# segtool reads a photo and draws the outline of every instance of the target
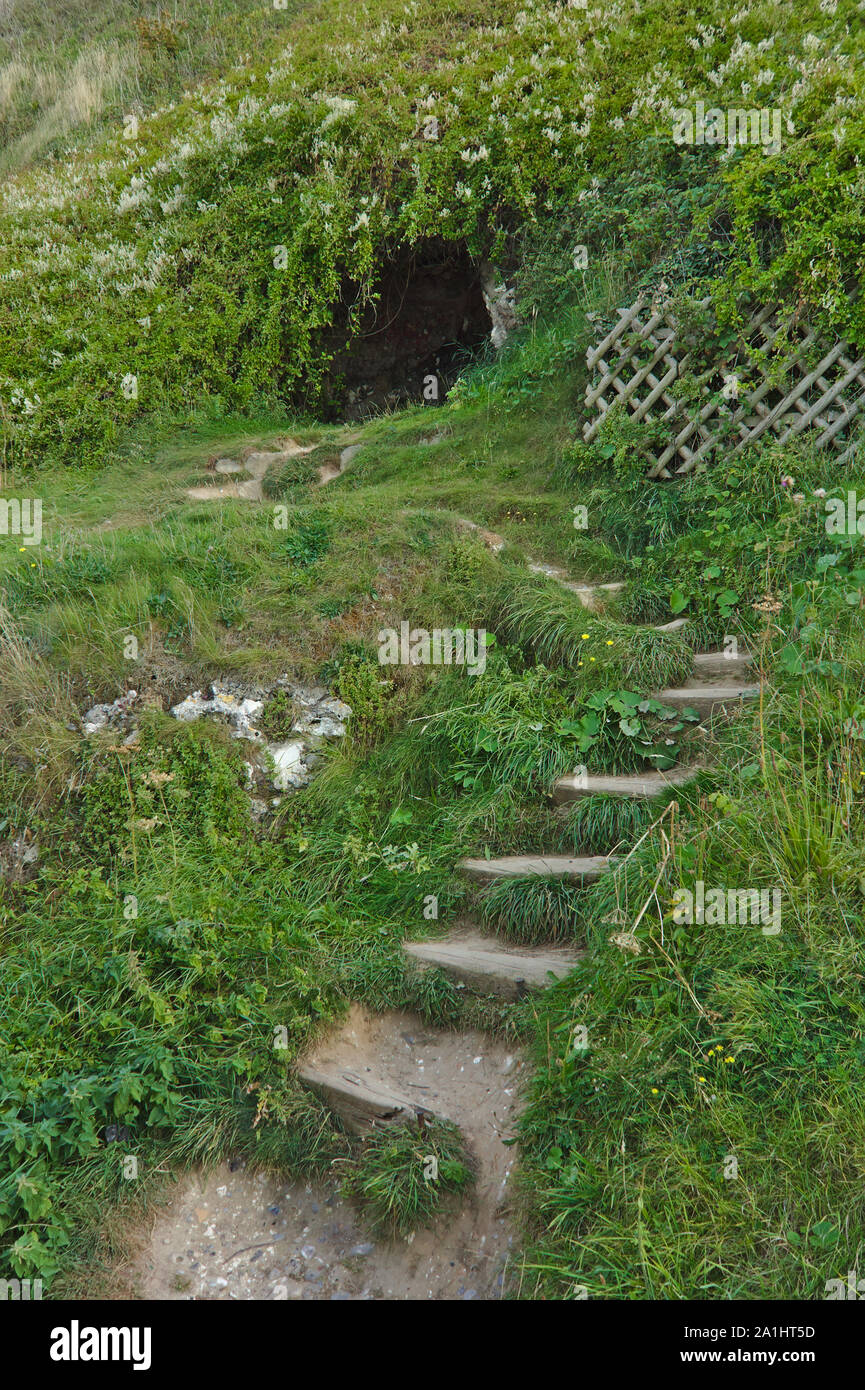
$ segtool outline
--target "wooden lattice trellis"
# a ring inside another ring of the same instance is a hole
[[[586,393],[587,418],[583,437],[591,443],[611,405],[621,403],[633,419],[669,424],[672,435],[649,471],[649,477],[669,477],[705,466],[720,445],[731,458],[769,430],[779,443],[811,430],[813,445],[840,450],[842,463],[853,455],[850,426],[865,408],[865,361],[847,342],[838,342],[811,367],[808,360],[819,352],[817,332],[805,326],[782,335],[786,350],[780,387],[769,370],[775,340],[783,331],[773,304],[753,315],[733,356],[694,377],[705,404],[700,408],[676,398],[675,383],[688,371],[693,353],[677,351],[677,326],[670,309],[662,305],[645,306],[642,295],[621,316],[609,333],[586,354],[591,377]],[[720,381],[747,360],[749,378],[755,375],[754,363],[764,363],[760,382],[728,402],[719,389]],[[699,301],[698,309],[707,310],[710,300]]]

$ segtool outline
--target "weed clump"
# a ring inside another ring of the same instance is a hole
[[[484,924],[511,941],[523,945],[574,938],[577,934],[580,891],[562,881],[534,876],[503,881],[493,885],[485,894],[481,911]]]
[[[474,1181],[472,1161],[464,1146],[458,1127],[452,1123],[437,1119],[415,1125],[376,1130],[365,1140],[359,1154],[349,1162],[349,1171],[343,1183],[343,1193],[358,1202],[366,1219],[377,1229],[392,1235],[405,1235],[433,1221],[446,1197],[464,1192]]]
[[[261,730],[269,740],[278,741],[288,738],[298,717],[299,708],[295,700],[283,690],[279,690],[266,702],[260,721]]]

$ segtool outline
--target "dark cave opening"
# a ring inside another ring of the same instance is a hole
[[[362,419],[388,409],[412,404],[441,402],[466,363],[489,342],[492,323],[482,292],[480,268],[464,247],[437,240],[426,242],[394,257],[388,264],[376,286],[376,301],[361,310],[358,327],[348,345],[337,348],[328,374],[325,391],[328,413],[347,419]],[[348,310],[344,310],[333,332],[333,342],[345,343]]]

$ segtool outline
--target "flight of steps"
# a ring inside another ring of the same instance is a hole
[[[746,652],[731,657],[722,651],[694,655],[692,677],[686,686],[654,692],[654,698],[682,713],[695,710],[701,723],[707,723],[718,714],[733,711],[744,701],[758,697],[760,688],[751,675],[752,659]],[[457,866],[465,876],[480,883],[489,883],[505,878],[522,878],[533,874],[582,884],[592,883],[610,868],[613,862],[609,856],[575,857],[539,854],[506,856],[493,859],[465,859]],[[694,778],[700,768],[694,765],[664,772],[650,771],[622,776],[572,774],[558,779],[553,788],[553,800],[561,807],[588,795],[602,794],[634,799],[651,799],[671,787],[682,786]],[[668,625],[657,630],[668,630]]]
[[[589,585],[569,579],[565,571],[559,567],[539,562],[530,561],[528,567],[531,572],[543,574],[553,579],[563,587],[576,595],[584,607],[595,613],[603,612],[606,604],[627,587],[625,581],[608,582]]]
[[[702,722],[717,713],[732,710],[744,700],[755,698],[759,693],[759,687],[750,675],[752,664],[751,654],[739,653],[734,656],[718,651],[698,654],[693,658],[693,677],[687,686],[657,692],[655,698],[676,710],[683,711],[688,708],[696,709]]]
[[[404,954],[417,970],[439,970],[459,987],[483,996],[516,999],[533,990],[545,988],[572,971],[585,952],[574,947],[517,948],[472,929],[458,928],[442,939],[403,943]],[[408,1096],[341,1064],[338,1056],[328,1057],[326,1049],[298,1068],[298,1078],[324,1098],[354,1133],[362,1133],[371,1125],[405,1122],[430,1113]],[[753,679],[751,656],[744,654],[732,657],[720,651],[695,655],[688,685],[655,693],[656,699],[682,712],[693,708],[703,724],[759,695],[759,684]],[[615,864],[613,856],[573,856],[543,854],[465,859],[457,866],[465,877],[482,886],[509,878],[539,877],[562,880],[582,886],[595,882]],[[701,768],[694,765],[663,772],[653,771],[623,776],[564,776],[553,787],[553,800],[561,807],[587,795],[600,794],[646,800],[691,780]],[[547,574],[575,594],[587,610],[601,613],[624,586],[620,583],[587,585],[570,580],[559,567],[530,562],[531,570]],[[478,533],[493,553],[499,553],[505,541],[467,521],[460,528]],[[682,631],[688,619],[678,618],[657,627],[656,631]]]

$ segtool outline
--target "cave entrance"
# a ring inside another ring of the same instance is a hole
[[[391,259],[376,286],[377,300],[362,310],[359,326],[348,346],[337,350],[328,375],[327,396],[332,412],[346,419],[360,419],[400,405],[441,402],[468,360],[489,341],[492,323],[482,292],[480,269],[465,248],[440,241],[428,241]],[[344,342],[347,310],[336,330]]]

